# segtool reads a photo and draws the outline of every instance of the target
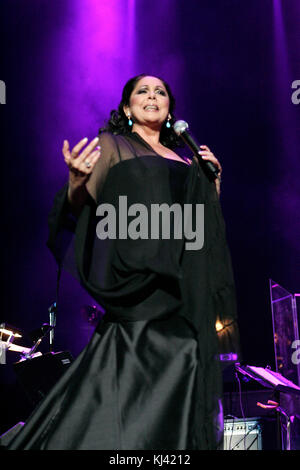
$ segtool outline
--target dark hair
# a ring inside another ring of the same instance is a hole
[[[115,135],[130,135],[132,128],[128,123],[128,119],[124,112],[123,107],[129,105],[130,97],[134,88],[139,80],[149,75],[145,74],[141,74],[128,80],[123,89],[122,98],[117,110],[112,110],[107,125],[99,130],[99,133],[107,131]],[[173,113],[175,108],[175,99],[168,84],[158,76],[164,85],[167,91],[170,101],[169,112],[171,116],[170,123],[172,127],[168,128],[163,124],[160,135],[160,142],[165,146],[171,149],[183,146],[183,142],[174,131],[172,124],[174,124],[175,120]]]

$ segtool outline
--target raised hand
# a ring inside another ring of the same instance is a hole
[[[75,212],[79,211],[87,195],[87,191],[85,187],[85,184],[89,178],[101,154],[101,150],[99,146],[99,138],[95,137],[87,146],[88,139],[84,138],[74,146],[70,152],[70,146],[68,141],[64,140],[62,151],[65,162],[69,169],[69,179],[68,198]]]
[[[87,137],[83,139],[75,145],[71,151],[70,150],[69,142],[65,139],[62,150],[64,157],[66,163],[69,169],[70,177],[73,182],[77,181],[82,184],[87,180],[93,169],[101,154],[101,150],[98,145],[99,141],[99,137],[96,137],[85,147],[88,141]]]

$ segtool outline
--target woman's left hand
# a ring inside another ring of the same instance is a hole
[[[215,183],[218,196],[220,196],[220,188],[221,178],[222,168],[220,163],[213,153],[211,151],[206,145],[201,145],[200,148],[204,150],[202,150],[198,152],[201,157],[205,160],[209,160],[210,161],[219,169],[219,173],[217,178],[215,179]]]

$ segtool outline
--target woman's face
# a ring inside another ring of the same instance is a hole
[[[131,93],[129,105],[124,107],[124,113],[128,116],[129,112],[135,124],[146,125],[152,128],[160,128],[167,118],[169,111],[170,100],[166,89],[162,81],[154,76],[148,76],[140,79]]]

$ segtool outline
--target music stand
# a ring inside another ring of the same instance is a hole
[[[242,374],[251,378],[259,383],[264,387],[271,389],[275,393],[279,394],[280,393],[295,394],[300,396],[300,387],[284,377],[280,374],[271,370],[269,367],[266,368],[254,366],[244,365],[237,363],[235,365],[236,370]],[[290,430],[291,418],[279,405],[275,409],[286,419],[287,423],[286,450],[290,450],[290,442],[291,444],[290,435]]]

